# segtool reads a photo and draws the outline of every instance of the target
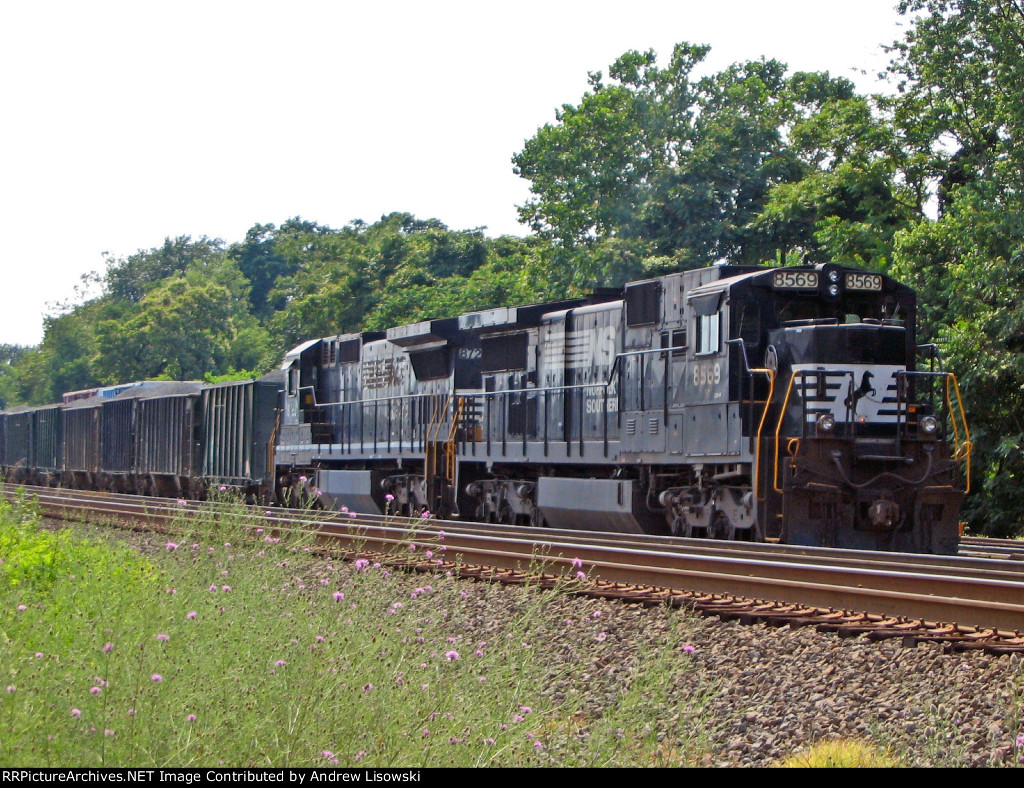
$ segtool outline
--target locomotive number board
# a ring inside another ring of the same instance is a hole
[[[882,291],[882,276],[875,274],[853,273],[847,273],[845,279],[845,286],[847,290],[874,291]]]
[[[814,271],[794,271],[780,270],[773,273],[772,285],[774,289],[800,290],[811,289],[817,289],[819,283],[818,272]]]

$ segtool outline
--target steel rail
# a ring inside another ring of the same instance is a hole
[[[1016,632],[1024,630],[1024,579],[998,572],[996,578],[971,567],[904,566],[893,560],[855,565],[843,555],[832,561],[824,549],[800,556],[714,554],[693,552],[690,545],[671,551],[658,544],[625,547],[604,535],[592,542],[586,532],[545,533],[543,541],[521,531],[474,533],[466,525],[414,519],[359,516],[355,521],[322,517],[322,512],[253,508],[248,515],[272,529],[315,529],[337,549],[364,554],[388,554],[406,564],[427,565],[424,551],[411,552],[410,543],[434,544],[439,553],[431,560],[479,565],[517,572],[562,574],[571,581],[579,560],[589,581],[717,594],[732,594],[798,605],[868,613]],[[112,494],[88,494],[42,488],[34,491],[45,509],[67,516],[102,516],[167,524],[184,513],[217,512],[220,507]]]

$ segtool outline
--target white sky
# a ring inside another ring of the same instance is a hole
[[[879,45],[903,36],[894,0],[613,0],[518,0],[504,3],[317,0],[127,0],[0,0],[0,343],[36,344],[42,337],[42,316],[73,295],[83,273],[102,269],[105,250],[119,257],[160,245],[166,236],[218,237],[234,243],[255,223],[280,223],[295,215],[337,228],[356,218],[371,222],[395,210],[440,220],[454,230],[486,226],[488,235],[527,234],[514,209],[528,198],[528,183],[513,174],[510,159],[562,103],[577,103],[587,88],[587,71],[603,70],[624,51],[654,49],[665,63],[675,42],[710,44],[709,71],[761,56],[782,60],[793,70],[825,70],[854,79],[863,92],[880,89],[873,76],[888,62]]]

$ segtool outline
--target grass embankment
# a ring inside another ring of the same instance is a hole
[[[709,739],[699,697],[690,696],[682,709],[672,690],[691,667],[675,615],[669,614],[664,643],[635,660],[627,690],[607,700],[598,713],[586,705],[581,671],[545,651],[548,637],[576,626],[549,611],[552,594],[521,593],[501,620],[479,598],[508,591],[457,581],[444,573],[410,575],[367,563],[318,560],[301,541],[278,540],[240,518],[227,517],[216,523],[194,512],[181,519],[189,534],[142,551],[98,530],[89,537],[40,529],[31,503],[0,505],[0,766],[296,766],[679,765],[699,761]],[[598,649],[615,647],[601,632],[580,631]],[[439,560],[443,544],[416,544]]]

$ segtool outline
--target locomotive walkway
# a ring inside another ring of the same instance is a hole
[[[467,577],[568,588],[575,592],[648,604],[688,605],[710,615],[796,627],[811,625],[846,636],[865,634],[874,639],[900,637],[907,646],[923,641],[940,642],[954,650],[981,649],[995,653],[1024,652],[1024,545],[990,540],[965,540],[960,557],[881,553],[569,531],[317,511],[253,508],[247,516],[267,531],[316,530],[324,551],[354,559],[363,557],[414,570],[436,569],[439,562]],[[219,504],[45,488],[28,488],[38,496],[44,515],[55,518],[106,521],[129,527],[168,530],[183,511],[217,510]],[[12,496],[18,487],[4,484],[3,491]]]

